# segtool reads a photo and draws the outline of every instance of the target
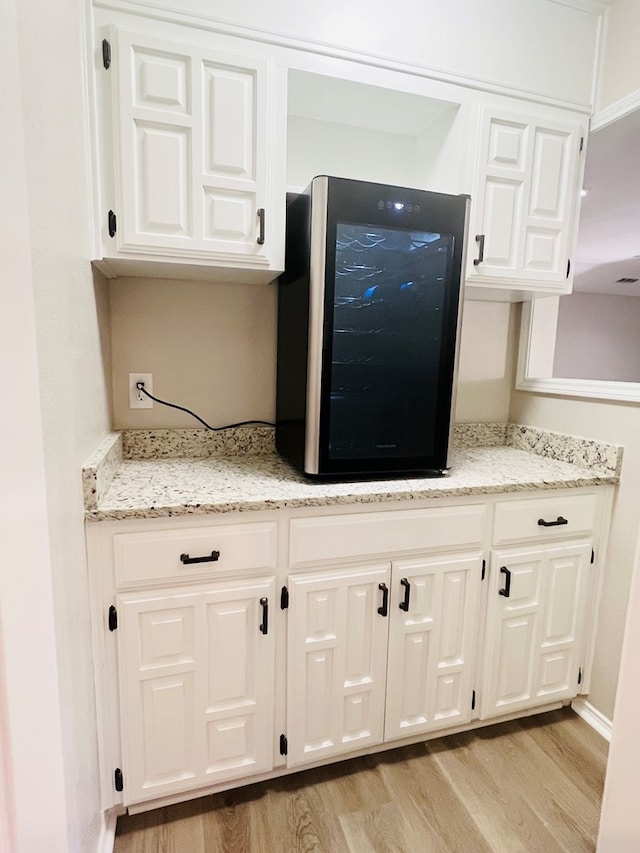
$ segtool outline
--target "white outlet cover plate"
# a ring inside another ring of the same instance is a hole
[[[151,393],[153,393],[153,379],[152,374],[138,373],[129,373],[129,407],[132,409],[144,409],[153,408],[153,401],[142,392],[136,388],[136,382],[144,382],[145,388]]]

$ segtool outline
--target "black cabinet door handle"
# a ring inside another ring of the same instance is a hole
[[[200,557],[190,557],[188,553],[184,553],[180,555],[180,559],[183,565],[218,561],[220,557],[220,551],[213,551],[208,555]]]
[[[262,634],[266,635],[268,632],[268,597],[261,597],[259,602],[262,607],[262,622],[259,627]]]
[[[404,587],[404,596],[403,600],[399,604],[399,608],[407,613],[409,609],[410,595],[410,583],[407,578],[401,578],[400,585]]]
[[[387,585],[384,583],[378,583],[378,589],[383,593],[381,606],[377,610],[378,614],[384,617],[388,616],[388,599],[389,591]]]
[[[478,257],[473,260],[473,265],[475,266],[479,265],[484,261],[484,257],[485,234],[475,235],[475,239],[478,244],[478,251],[479,249]]]
[[[258,208],[257,212],[259,223],[259,235],[257,239],[257,245],[263,245],[265,241],[265,208]]]
[[[547,521],[542,518],[539,518],[537,524],[544,527],[562,526],[568,524],[568,520],[562,516],[558,516],[555,521]]]
[[[506,597],[510,597],[511,577],[511,572],[508,568],[504,566],[500,568],[500,573],[505,575],[505,585],[504,589],[499,590],[499,595]]]

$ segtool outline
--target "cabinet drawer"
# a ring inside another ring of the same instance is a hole
[[[165,530],[153,532],[118,534],[114,535],[114,552],[116,583],[118,588],[140,582],[189,578],[240,570],[273,569],[276,565],[276,523],[257,523],[238,525],[225,525],[195,529]]]
[[[289,565],[293,567],[384,554],[396,554],[457,546],[468,546],[481,544],[484,535],[486,510],[483,505],[466,506],[356,514],[298,519],[291,520],[290,534]]]
[[[593,494],[581,495],[566,495],[511,502],[500,502],[496,505],[493,540],[496,545],[524,540],[540,540],[562,536],[574,536],[578,534],[588,534],[593,530],[597,512],[597,496]]]

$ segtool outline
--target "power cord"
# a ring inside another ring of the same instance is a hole
[[[237,427],[254,424],[258,425],[275,426],[275,424],[270,422],[259,420],[249,420],[231,424],[220,427],[213,427],[191,410],[185,407],[162,400],[151,394],[145,387],[144,382],[138,381],[136,384],[136,389],[142,392],[153,401],[165,406],[174,408],[186,412],[200,422],[208,429],[212,431],[220,431]]]

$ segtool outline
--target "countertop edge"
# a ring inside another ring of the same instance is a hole
[[[208,503],[143,507],[115,510],[86,509],[85,518],[90,521],[116,521],[136,519],[169,518],[249,512],[264,510],[293,509],[309,507],[321,507],[372,504],[401,501],[435,500],[451,498],[516,493],[524,491],[541,491],[611,485],[618,485],[619,479],[618,474],[596,474],[592,477],[579,476],[575,480],[523,481],[514,483],[464,487],[440,488],[436,490],[425,489],[394,492],[346,495],[312,498],[285,498]]]

